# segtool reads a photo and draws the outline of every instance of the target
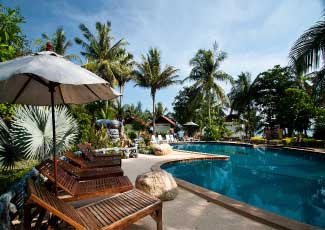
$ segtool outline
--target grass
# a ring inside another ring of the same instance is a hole
[[[1,183],[0,190],[0,195],[6,192],[10,187],[11,186],[18,181],[29,171],[35,166],[39,163],[38,162],[37,160],[25,160],[23,161],[17,162],[15,168],[11,170],[3,171],[0,172],[0,185]]]

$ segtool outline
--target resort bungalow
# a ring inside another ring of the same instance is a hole
[[[155,122],[156,128],[156,132],[159,133],[165,134],[170,133],[170,130],[172,133],[176,125],[176,122],[172,119],[166,116],[161,116],[157,118]]]

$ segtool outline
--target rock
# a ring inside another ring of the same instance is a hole
[[[168,144],[153,144],[153,151],[155,155],[167,155],[171,153],[172,151],[172,147]]]
[[[154,172],[149,172],[139,175],[138,176],[135,183],[136,188],[141,190],[163,201],[174,200],[178,193],[177,185],[175,180],[172,176],[172,175],[164,171],[152,171]]]

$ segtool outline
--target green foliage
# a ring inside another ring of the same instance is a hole
[[[204,134],[203,139],[207,141],[213,141],[218,140],[224,137],[228,137],[230,135],[230,131],[226,129],[224,125],[210,125],[212,126],[207,126],[204,131]]]
[[[315,120],[315,124],[313,137],[317,139],[325,139],[325,109],[323,108],[319,108],[317,111],[317,115]]]
[[[273,68],[259,74],[255,80],[252,87],[253,89],[253,94],[252,94],[255,104],[260,111],[264,122],[269,125],[272,126],[276,124],[281,124],[279,125],[284,126],[282,119],[280,119],[279,114],[281,110],[280,105],[280,100],[284,97],[286,88],[295,88],[297,84],[296,83],[294,76],[292,76],[289,67],[281,67],[277,65],[273,67]]]
[[[0,117],[0,167],[4,170],[10,170],[14,168],[16,163],[16,162],[20,161],[23,157],[24,156],[22,150],[18,148],[15,144],[15,138],[10,131],[10,129],[4,122]]]
[[[190,61],[190,65],[193,67],[191,71],[189,76],[183,81],[189,80],[194,82],[193,86],[197,92],[197,96],[199,101],[207,105],[208,109],[209,124],[212,125],[211,111],[213,103],[217,102],[222,105],[226,105],[229,104],[229,100],[223,89],[216,81],[228,81],[232,82],[232,77],[228,74],[224,72],[219,69],[221,62],[224,61],[227,56],[226,52],[220,51],[219,52],[217,43],[214,43],[213,50],[206,50],[200,49]]]
[[[279,102],[279,108],[278,115],[280,120],[282,121],[283,127],[287,127],[289,130],[289,135],[291,135],[293,130],[295,130],[301,133],[309,128],[310,124],[310,120],[314,117],[316,113],[316,109],[309,95],[302,90],[293,88],[287,88],[283,96]]]
[[[61,55],[70,60],[75,60],[81,63],[82,62],[78,55],[72,54],[68,54],[66,53],[67,51],[73,44],[71,40],[67,40],[63,27],[58,27],[54,33],[52,37],[45,33],[42,34],[42,38],[40,39],[35,40],[34,43],[38,48],[39,51],[45,51],[47,47],[47,43],[50,42],[53,47],[53,51]]]
[[[111,35],[111,23],[108,21],[105,23],[96,22],[95,29],[96,27],[96,34],[91,33],[87,26],[81,23],[79,26],[85,40],[79,38],[75,38],[75,42],[80,45],[83,49],[81,55],[85,56],[89,61],[84,67],[100,76],[105,79],[113,85],[115,83],[117,75],[124,76],[127,68],[124,64],[126,59],[124,47],[128,44],[124,39],[120,39],[120,40],[113,44],[112,45],[113,38]]]
[[[175,98],[173,104],[173,109],[174,113],[173,114],[173,118],[179,122],[181,124],[183,124],[189,121],[194,120],[195,120],[195,110],[199,108],[200,104],[200,101],[196,100],[197,98],[197,91],[193,86],[191,87],[185,87],[181,90],[180,90],[178,94]]]
[[[106,148],[113,147],[113,145],[108,135],[107,134],[107,130],[104,126],[100,127],[97,131],[95,125],[93,125],[90,130],[89,137],[90,138],[89,141],[95,149]]]
[[[0,191],[0,195],[8,190],[9,187],[18,181],[28,172],[39,163],[38,161],[34,160],[24,160],[16,163],[14,168],[13,168],[9,171],[4,171],[0,172],[0,185],[1,183]]]
[[[20,24],[25,22],[23,17],[20,13],[19,9],[4,8],[0,3],[0,62],[6,61],[11,59],[17,56],[24,48],[26,41],[21,29]]]
[[[147,88],[150,88],[150,90],[153,102],[153,112],[152,110],[153,118],[153,131],[155,134],[155,114],[156,116],[155,107],[155,97],[158,90],[180,82],[177,80],[178,76],[177,74],[178,69],[176,69],[172,66],[168,65],[164,68],[161,67],[161,57],[160,52],[155,48],[151,48],[146,56],[142,55],[142,63],[137,63],[137,68],[134,72],[135,76],[136,86]]]
[[[11,120],[14,113],[15,105],[13,104],[5,103],[1,103],[0,106],[0,118],[1,118],[6,122],[12,121]]]
[[[53,154],[53,145],[52,112],[49,107],[31,106],[20,106],[15,109],[15,113],[10,130],[11,133],[14,138],[14,144],[24,155],[27,159],[43,159]],[[56,153],[59,154],[70,149],[75,142],[78,132],[78,125],[76,120],[71,115],[67,108],[62,106],[55,106],[55,119],[56,141]]]
[[[132,140],[136,138],[137,138],[137,134],[135,132],[131,131],[132,132],[128,132],[128,137]]]
[[[92,118],[89,114],[88,110],[84,107],[86,106],[75,105],[71,105],[73,106],[70,106],[70,110],[73,116],[77,121],[79,126],[79,135],[77,139],[78,144],[79,143],[90,142],[92,134],[92,128],[93,121],[92,123]]]

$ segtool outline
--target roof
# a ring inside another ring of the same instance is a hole
[[[162,116],[158,117],[155,121],[157,124],[162,123],[167,123],[173,126],[176,126],[176,122],[172,119],[166,116]]]
[[[147,123],[142,119],[136,116],[132,116],[127,118],[126,118],[124,123],[127,124],[132,124],[137,123],[142,125],[146,127],[150,125]]]

